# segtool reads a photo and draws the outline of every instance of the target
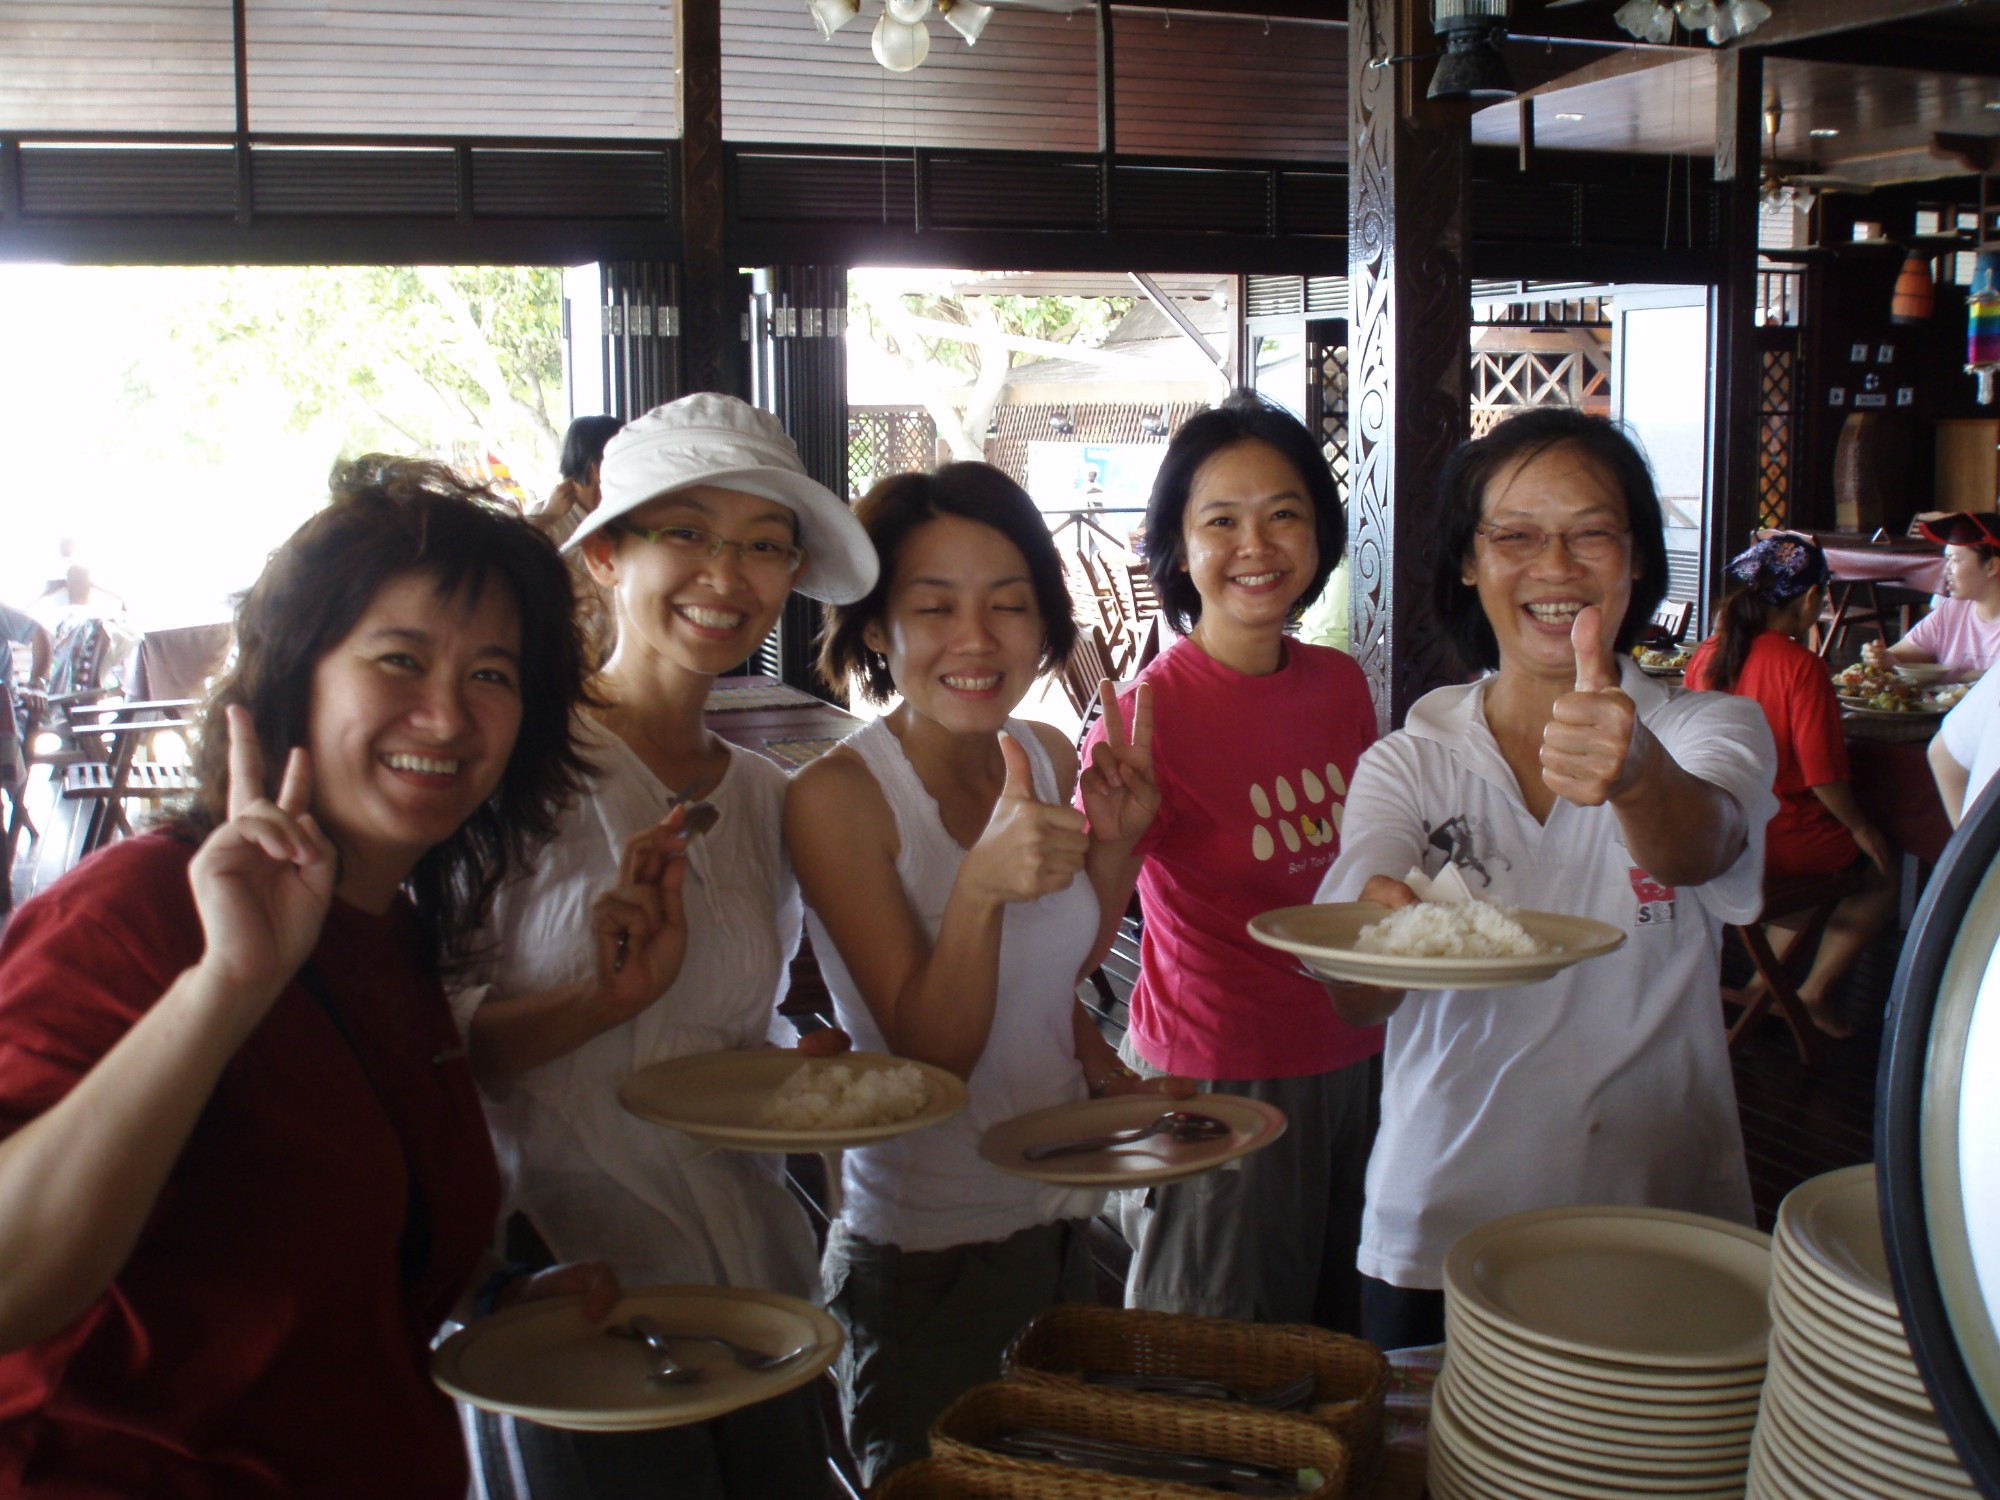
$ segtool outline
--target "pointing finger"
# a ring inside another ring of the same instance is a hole
[[[233,820],[254,802],[266,796],[262,750],[255,731],[254,722],[247,708],[238,704],[229,704],[225,710],[229,741],[229,788],[226,811]]]
[[[1099,696],[1105,732],[1105,743],[1116,749],[1124,749],[1127,743],[1121,709],[1117,696],[1114,682],[1107,677],[1100,680]]]
[[[309,755],[303,746],[293,748],[288,757],[277,801],[280,809],[296,817],[304,814],[310,807],[312,780]]]

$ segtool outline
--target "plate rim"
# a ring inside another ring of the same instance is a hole
[[[970,1101],[966,1083],[948,1070],[923,1061],[874,1051],[853,1051],[815,1058],[786,1048],[753,1047],[724,1049],[659,1060],[632,1071],[617,1086],[619,1106],[636,1118],[732,1149],[751,1152],[784,1153],[823,1151],[876,1143],[944,1123],[962,1113]],[[906,1062],[945,1091],[945,1106],[884,1125],[813,1131],[771,1127],[718,1125],[667,1118],[639,1107],[632,1094],[639,1078],[712,1069],[751,1071],[751,1063],[790,1057],[796,1064],[861,1062],[864,1067],[880,1070]]]
[[[1507,1235],[1565,1221],[1619,1220],[1665,1224],[1735,1240],[1770,1253],[1771,1236],[1750,1228],[1710,1216],[1635,1205],[1577,1205],[1524,1211],[1494,1219],[1463,1234],[1447,1252],[1442,1269],[1446,1292],[1477,1309],[1508,1335],[1602,1363],[1658,1370],[1697,1372],[1762,1367],[1769,1355],[1737,1357],[1733,1348],[1711,1356],[1675,1353],[1649,1353],[1639,1358],[1525,1325],[1485,1299],[1473,1274],[1479,1255]],[[1769,1275],[1766,1271],[1762,1302],[1765,1309],[1764,1347],[1768,1350],[1769,1311]]]
[[[786,1393],[815,1379],[839,1357],[847,1342],[844,1330],[826,1309],[804,1299],[760,1288],[666,1284],[624,1288],[611,1316],[628,1301],[670,1294],[702,1300],[750,1302],[792,1313],[813,1327],[818,1336],[811,1352],[781,1373],[767,1372],[772,1378],[751,1388],[750,1399],[722,1404],[689,1402],[593,1420],[552,1408],[499,1400],[483,1394],[454,1377],[467,1349],[510,1325],[548,1316],[568,1306],[580,1315],[586,1294],[574,1293],[517,1304],[463,1326],[431,1351],[427,1366],[432,1383],[450,1397],[485,1410],[516,1416],[544,1425],[582,1431],[621,1431],[652,1430],[704,1421]]]
[[[1408,989],[1451,990],[1516,987],[1536,983],[1577,964],[1612,953],[1625,944],[1629,934],[1602,919],[1529,908],[1514,908],[1515,915],[1575,922],[1598,931],[1589,950],[1493,957],[1426,957],[1364,953],[1291,939],[1269,930],[1272,922],[1296,913],[1334,909],[1370,908],[1386,918],[1391,909],[1371,901],[1301,903],[1267,910],[1248,919],[1246,926],[1253,940],[1303,960],[1317,960],[1317,967],[1339,978],[1358,978],[1363,982],[1402,981],[1396,987]],[[1422,983],[1427,973],[1439,977],[1440,983]],[[1352,975],[1337,972],[1339,966],[1355,971]]]
[[[1271,1145],[1289,1129],[1288,1115],[1274,1104],[1247,1096],[1211,1091],[1199,1091],[1181,1100],[1162,1095],[1113,1095],[1052,1105],[997,1121],[981,1132],[977,1146],[979,1156],[990,1165],[1010,1175],[1055,1186],[1075,1188],[1107,1188],[1138,1187],[1168,1183],[1213,1170]],[[994,1132],[1040,1116],[1114,1100],[1154,1101],[1157,1109],[1178,1108],[1198,1109],[1210,1101],[1243,1107],[1258,1115],[1266,1128],[1227,1153],[1191,1166],[1163,1165],[1155,1170],[1112,1172],[1079,1168],[1069,1170],[1025,1163],[987,1146]]]

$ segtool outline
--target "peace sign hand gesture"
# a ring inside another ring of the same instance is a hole
[[[311,767],[303,747],[292,749],[276,801],[267,797],[263,756],[250,714],[239,704],[225,710],[229,739],[228,820],[209,835],[189,866],[189,877],[206,944],[200,964],[225,990],[253,999],[261,1013],[298,971],[316,945],[336,880],[338,854],[311,814]]]
[[[635,835],[626,847],[617,886],[599,896],[592,909],[596,946],[598,999],[616,1024],[640,1014],[673,984],[685,959],[689,931],[682,898],[689,840],[683,831],[688,805],[678,803],[660,823]]]
[[[1100,843],[1130,846],[1146,831],[1157,813],[1162,800],[1154,777],[1152,746],[1152,687],[1141,682],[1134,697],[1132,730],[1128,740],[1114,683],[1107,678],[1100,683],[1100,701],[1103,706],[1104,738],[1093,747],[1089,764],[1078,781],[1092,838]]]

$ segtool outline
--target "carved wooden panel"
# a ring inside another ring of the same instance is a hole
[[[1421,693],[1459,676],[1429,602],[1437,530],[1435,483],[1446,457],[1466,433],[1469,306],[1465,251],[1465,204],[1470,182],[1470,138],[1463,125],[1428,129],[1407,118],[1399,93],[1410,85],[1397,68],[1369,69],[1368,59],[1427,48],[1394,0],[1350,0],[1350,400],[1351,476],[1349,524],[1353,574],[1353,651],[1368,675],[1382,725],[1397,724]]]

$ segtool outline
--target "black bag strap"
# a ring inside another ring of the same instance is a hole
[[[296,976],[351,1051],[365,1081],[381,1106],[404,1162],[406,1177],[406,1197],[404,1217],[398,1248],[399,1276],[406,1300],[414,1306],[417,1292],[431,1261],[434,1237],[428,1197],[393,1116],[359,1046],[323,978],[309,959]]]

